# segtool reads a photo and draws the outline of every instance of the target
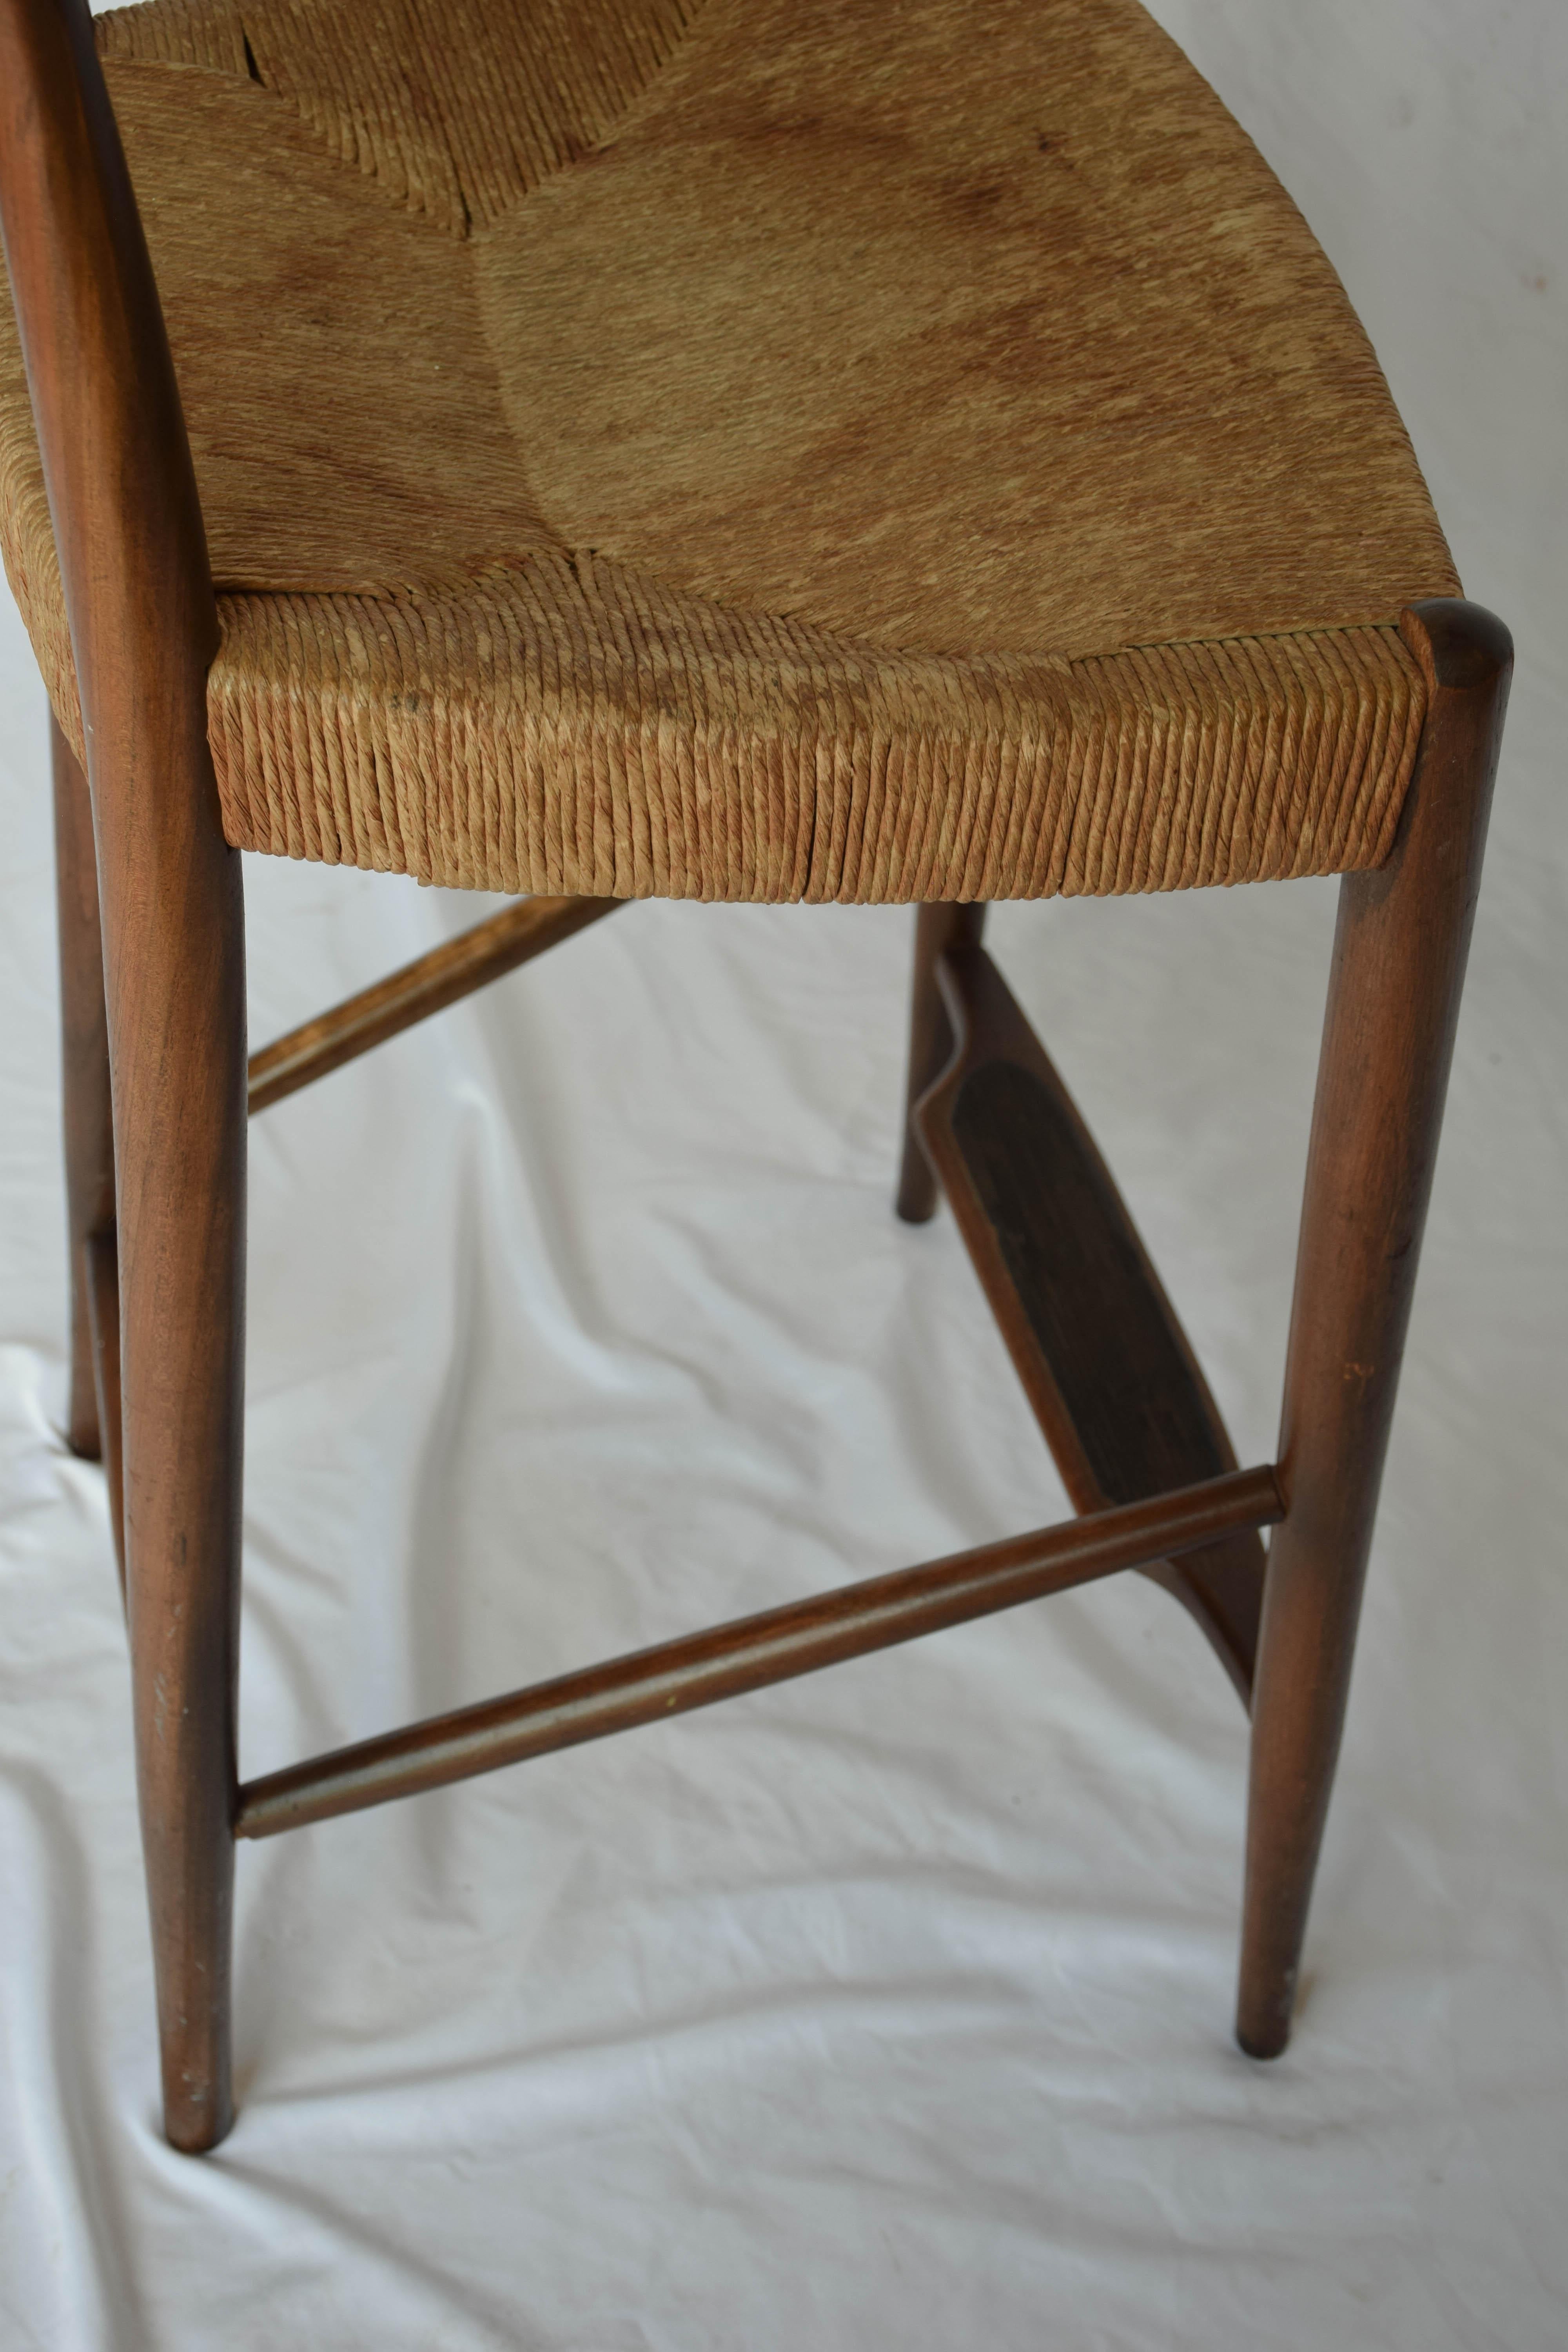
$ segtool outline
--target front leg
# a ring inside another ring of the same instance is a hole
[[[1456,601],[1439,599],[1405,615],[1405,635],[1426,672],[1430,703],[1394,852],[1385,867],[1343,880],[1303,1205],[1279,1449],[1280,1477],[1289,1512],[1269,1548],[1256,1684],[1237,2041],[1254,2057],[1278,2055],[1289,2038],[1304,1927],[1344,1717],[1359,1610],[1443,1111],[1511,665],[1509,634],[1489,613]]]

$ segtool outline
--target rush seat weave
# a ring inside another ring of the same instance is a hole
[[[226,837],[237,846],[508,891],[762,900],[933,900],[1164,888],[1366,867],[1390,849],[1424,712],[1424,685],[1395,625],[1405,603],[1458,593],[1455,572],[1376,361],[1330,267],[1243,131],[1133,0],[161,0],[100,19],[99,39],[165,309],[196,466],[223,629],[208,709]],[[8,302],[0,301],[0,528],[7,569],[68,737],[82,740],[45,492]]]

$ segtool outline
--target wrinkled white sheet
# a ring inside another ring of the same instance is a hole
[[[0,2340],[18,2347],[443,2352],[477,2347],[1384,2347],[1544,2352],[1568,2340],[1564,1471],[1564,593],[1568,23],[1556,0],[1167,0],[1163,12],[1261,141],[1348,278],[1407,414],[1471,590],[1514,622],[1521,667],[1346,1743],[1290,2054],[1255,2069],[1229,2043],[1246,1742],[1237,1702],[1185,1618],[1133,1578],[405,1806],[241,1852],[237,1955],[239,2126],[205,2163],[174,2157],[155,2131],[153,2023],[122,1645],[100,1475],[65,1454],[50,844],[40,697],[15,613],[0,612]],[[902,913],[640,907],[258,1122],[253,1134],[242,1761],[248,1771],[576,1663],[1052,1517],[1063,1502],[948,1221],[912,1234],[890,1217],[910,919]],[[1270,1453],[1333,887],[1310,884],[1177,900],[1001,909],[994,945],[1096,1125],[1210,1369],[1244,1461]],[[266,1036],[483,911],[395,881],[247,861],[254,1036]]]

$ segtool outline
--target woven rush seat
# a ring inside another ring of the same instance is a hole
[[[1402,606],[1458,589],[1425,487],[1363,329],[1290,201],[1198,75],[1131,0],[160,0],[100,19],[98,37],[166,313],[218,587],[222,645],[209,681],[209,729],[227,840],[237,846],[507,891],[751,900],[921,901],[1162,888],[1367,867],[1388,855],[1426,706],[1421,674],[1397,633]],[[82,751],[68,630],[27,394],[7,301],[0,325],[0,528],[8,571],[67,736]]]

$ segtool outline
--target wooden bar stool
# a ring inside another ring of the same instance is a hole
[[[54,709],[72,1304],[70,1444],[105,1461],[122,1549],[169,2137],[204,2150],[226,2131],[234,1841],[265,1836],[641,1723],[1130,1567],[1156,1575],[1195,1613],[1253,1715],[1238,2037],[1259,2058],[1285,2045],[1437,1138],[1511,656],[1503,627],[1466,603],[1378,366],[1331,268],[1247,140],[1134,0],[160,0],[90,21],[83,0],[0,0],[0,208],[16,314],[0,321],[0,538]],[[247,1088],[241,848],[521,894],[516,907],[252,1059],[252,1112],[635,898],[918,905],[903,1216],[926,1218],[944,1190],[1079,1518],[707,1632],[242,1782],[237,1769]],[[986,900],[1343,875],[1276,1463],[1244,1471],[1109,1171],[981,940]]]

